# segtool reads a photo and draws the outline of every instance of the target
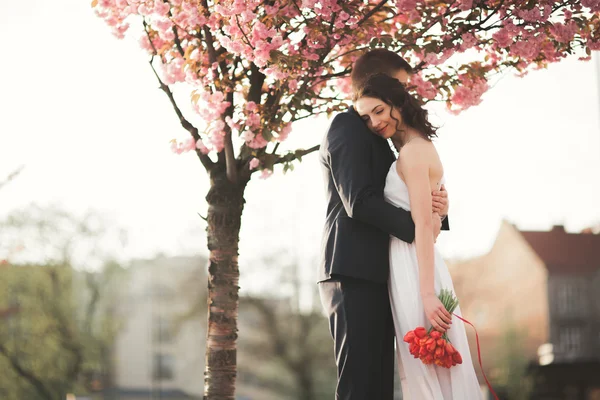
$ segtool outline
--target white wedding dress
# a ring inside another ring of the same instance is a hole
[[[482,400],[482,395],[473,366],[465,329],[465,324],[456,317],[452,319],[451,327],[447,332],[452,344],[461,353],[463,362],[449,369],[433,365],[425,365],[409,353],[409,346],[403,340],[405,333],[421,325],[428,329],[430,325],[426,319],[419,289],[419,270],[416,252],[416,246],[391,236],[390,249],[390,262],[389,293],[397,340],[396,346],[403,400]],[[387,175],[384,193],[385,199],[395,206],[410,210],[410,205],[408,188],[397,173],[396,164],[394,161]],[[435,249],[435,279],[434,286],[437,294],[443,287],[454,291],[452,280],[447,267],[440,253]],[[459,306],[454,312],[462,316]]]

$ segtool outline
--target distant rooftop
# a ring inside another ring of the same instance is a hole
[[[592,229],[585,230],[581,233],[569,233],[565,231],[563,226],[555,226],[549,231],[520,231],[523,237],[531,247],[544,262],[549,272],[555,274],[564,274],[591,275],[600,269],[600,234],[594,234]]]

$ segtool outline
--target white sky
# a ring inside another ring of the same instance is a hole
[[[148,57],[133,40],[118,41],[93,13],[88,1],[68,0],[57,3],[40,0],[22,2],[0,2],[0,37],[4,38],[0,70],[4,79],[0,95],[0,178],[22,164],[27,165],[22,175],[0,192],[0,217],[33,201],[42,204],[60,204],[76,213],[92,209],[105,213],[130,231],[130,245],[122,251],[126,257],[151,256],[161,251],[169,254],[206,252],[205,224],[195,213],[205,214],[208,179],[195,155],[176,156],[170,152],[169,139],[186,137],[165,95],[159,89],[148,63]],[[488,251],[503,217],[525,229],[545,229],[561,223],[574,232],[600,221],[598,176],[600,172],[600,137],[597,69],[595,62],[578,62],[575,58],[522,78],[507,76],[485,95],[483,104],[455,117],[435,107],[436,121],[444,123],[437,145],[445,167],[451,201],[451,233],[446,233],[438,243],[446,257],[468,257]],[[256,178],[249,185],[241,235],[241,266],[252,272],[246,283],[262,277],[259,269],[249,266],[264,256],[283,252],[287,258],[299,258],[305,277],[313,280],[325,210],[323,183],[315,153],[287,175],[277,174],[265,182]],[[307,147],[318,144],[328,125],[325,118],[296,124],[288,145]]]

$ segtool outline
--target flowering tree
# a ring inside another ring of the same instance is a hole
[[[209,293],[209,318],[205,383],[205,399],[233,399],[236,373],[236,326],[238,295],[238,243],[245,188],[253,173],[260,170],[266,178],[279,163],[287,170],[297,160],[319,148],[279,152],[280,145],[290,133],[292,122],[321,113],[330,113],[346,108],[352,62],[364,48],[382,46],[397,51],[417,68],[412,80],[413,92],[423,101],[444,101],[452,112],[457,113],[477,104],[499,74],[510,69],[522,74],[572,55],[588,60],[592,51],[600,48],[598,27],[600,0],[396,0],[93,0],[92,4],[98,16],[105,20],[117,37],[123,37],[132,25],[150,59],[150,63],[182,126],[190,135],[189,140],[172,143],[176,153],[194,151],[210,177],[211,186],[206,198],[208,203]],[[202,128],[195,126],[184,116],[173,95],[174,86],[178,90],[189,90],[193,107],[207,124]]]

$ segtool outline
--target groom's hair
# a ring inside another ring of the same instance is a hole
[[[405,70],[409,74],[413,72],[412,68],[409,63],[396,53],[386,49],[378,48],[369,51],[363,54],[355,61],[351,75],[352,86],[355,90],[359,89],[369,76],[382,73],[391,76],[401,70]]]

